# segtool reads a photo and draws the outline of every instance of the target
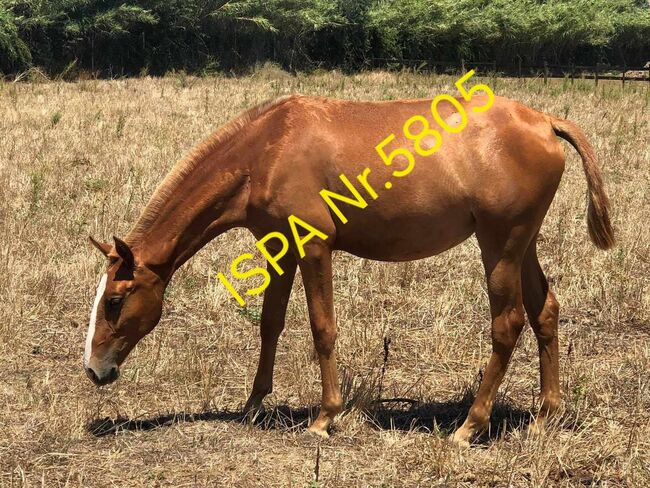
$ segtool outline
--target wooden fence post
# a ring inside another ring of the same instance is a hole
[[[548,65],[546,59],[544,59],[544,83],[547,84],[548,74]]]
[[[599,63],[596,63],[595,76],[595,85],[598,85],[599,79]]]
[[[622,77],[622,83],[623,87],[625,86],[626,76],[626,67],[624,64],[623,68]]]
[[[571,82],[572,86],[574,84],[575,70],[575,65],[573,62],[571,65]]]

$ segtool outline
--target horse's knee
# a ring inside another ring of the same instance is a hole
[[[263,342],[271,343],[277,341],[284,328],[284,320],[275,318],[271,319],[262,317],[260,328],[260,337]]]
[[[337,331],[335,326],[328,323],[324,324],[312,324],[312,330],[315,348],[318,354],[328,356],[333,352],[337,336]]]

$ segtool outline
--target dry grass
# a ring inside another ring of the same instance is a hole
[[[252,425],[242,422],[239,412],[251,386],[257,360],[259,300],[243,314],[214,279],[239,254],[252,248],[254,239],[240,230],[215,240],[177,273],[169,290],[163,321],[126,361],[121,381],[97,391],[82,373],[81,359],[88,315],[103,260],[86,242],[87,233],[102,238],[125,234],[160,179],[195,143],[240,111],[267,98],[295,91],[354,99],[423,97],[453,91],[453,77],[376,73],[354,76],[326,73],[295,77],[267,68],[245,78],[194,78],[181,75],[160,79],[0,84],[0,458],[0,486],[21,486],[314,486],[650,486],[650,138],[648,85],[590,82],[487,80],[495,92],[578,122],[589,136],[599,155],[612,203],[618,243],[610,253],[600,252],[588,241],[585,218],[585,181],[576,153],[567,146],[568,168],[542,231],[540,257],[561,302],[561,370],[566,412],[543,437],[525,440],[520,423],[526,423],[538,388],[538,360],[533,334],[527,329],[520,342],[495,408],[491,432],[469,451],[459,452],[448,443],[445,436],[464,415],[489,352],[488,306],[482,269],[474,238],[442,256],[407,264],[385,264],[338,254],[335,279],[341,373],[350,407],[338,422],[332,439],[319,444],[303,432],[320,392],[301,285],[297,281],[278,355],[274,393],[267,400],[267,414]],[[411,401],[375,403],[382,380],[382,399],[403,398]],[[382,378],[385,336],[390,338],[388,361]]]

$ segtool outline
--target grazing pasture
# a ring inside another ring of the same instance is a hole
[[[596,149],[611,202],[617,245],[609,252],[599,251],[588,239],[586,223],[586,183],[578,154],[566,143],[567,170],[544,224],[538,246],[539,257],[561,305],[560,336],[563,410],[544,435],[526,438],[525,431],[539,391],[537,345],[529,327],[523,333],[498,396],[489,431],[470,450],[458,450],[446,437],[466,415],[490,352],[488,300],[479,250],[474,237],[443,255],[411,263],[379,263],[337,253],[335,260],[335,304],[339,327],[338,352],[345,408],[328,441],[304,433],[320,399],[320,372],[314,358],[302,283],[297,278],[277,356],[274,391],[266,400],[266,413],[249,422],[240,413],[251,388],[258,356],[261,297],[248,298],[249,307],[241,310],[216,278],[235,257],[252,249],[256,240],[244,230],[232,231],[209,244],[177,273],[168,289],[162,321],[128,358],[117,383],[97,390],[82,372],[82,356],[88,317],[105,259],[86,242],[88,233],[103,240],[126,234],[156,186],[171,167],[197,143],[241,111],[272,97],[297,92],[360,100],[430,97],[454,91],[456,77],[377,72],[349,76],[330,72],[291,76],[268,65],[245,77],[191,77],[181,73],[164,77],[104,81],[0,83],[0,436],[0,486],[342,486],[650,486],[650,92],[647,83],[577,82],[483,78],[494,92],[579,124]]]

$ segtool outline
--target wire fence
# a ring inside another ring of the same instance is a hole
[[[495,61],[482,62],[458,61],[439,61],[423,59],[371,58],[372,68],[382,68],[393,69],[408,68],[423,72],[452,73],[464,72],[470,69],[475,69],[479,72],[522,78],[543,78],[545,83],[550,78],[570,78],[572,82],[576,79],[593,79],[597,85],[600,80],[619,80],[624,84],[631,81],[646,81],[650,84],[650,62],[643,66],[627,66],[603,64],[589,65],[563,64],[550,64],[545,61],[540,65],[533,65],[523,64],[521,58],[510,64],[500,64]]]

